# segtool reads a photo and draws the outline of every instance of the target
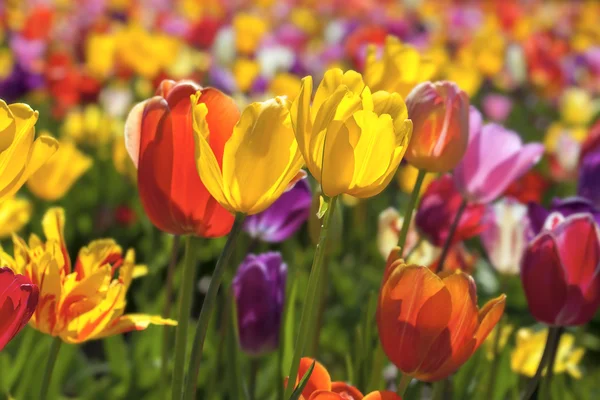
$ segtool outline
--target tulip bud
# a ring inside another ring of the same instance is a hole
[[[453,82],[444,81],[435,83],[424,82],[417,86],[411,91],[406,100],[409,118],[413,121],[413,136],[409,144],[406,155],[407,160],[417,168],[433,172],[447,172],[453,169],[462,158],[466,150],[469,136],[469,97]]]
[[[35,311],[38,302],[39,290],[28,278],[22,275],[15,275],[11,269],[3,266],[0,270],[0,321],[2,321],[0,328],[0,350],[25,326]]]

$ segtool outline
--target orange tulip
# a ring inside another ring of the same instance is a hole
[[[489,301],[480,311],[477,306],[476,286],[472,278],[466,274],[459,271],[448,273],[438,276],[426,267],[406,264],[399,256],[398,247],[389,256],[380,292],[377,313],[377,320],[380,339],[385,352],[390,360],[405,374],[423,381],[435,381],[443,379],[458,369],[479,347],[500,319],[505,308],[505,294]]]
[[[344,382],[332,382],[329,372],[321,363],[310,358],[305,357],[301,359],[296,384],[311,366],[314,361],[315,366],[309,379],[300,397],[300,400],[401,400],[400,396],[393,392],[385,391],[375,391],[370,393],[365,396],[356,388]]]

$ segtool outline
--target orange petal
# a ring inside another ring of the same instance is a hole
[[[333,382],[331,387],[331,391],[341,395],[345,395],[344,399],[348,398],[354,400],[360,400],[364,397],[362,393],[356,388],[344,382],[337,381],[339,382]]]
[[[301,395],[306,399],[309,399],[312,393],[318,391],[331,391],[331,378],[326,368],[316,360],[315,366],[309,379]],[[303,357],[300,362],[296,384],[301,380],[304,375],[310,368],[314,360],[314,359],[307,357]]]
[[[390,391],[375,391],[366,395],[363,399],[364,400],[402,400],[402,399],[399,395],[394,392]]]
[[[336,393],[330,391],[322,390],[318,390],[320,391],[313,392],[313,394],[307,399],[310,400],[346,400],[340,395]]]
[[[487,302],[479,312],[479,319],[480,323],[474,335],[476,342],[475,348],[479,347],[500,320],[504,312],[506,300],[506,295],[503,294],[498,297]]]

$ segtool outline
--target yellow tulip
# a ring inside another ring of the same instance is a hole
[[[52,208],[46,212],[42,222],[46,243],[33,234],[27,243],[18,236],[13,236],[14,258],[4,252],[0,252],[0,261],[16,272],[26,276],[39,287],[39,302],[29,324],[43,333],[59,337],[66,343],[79,343],[130,331],[146,329],[150,324],[169,325],[176,325],[175,321],[155,316],[140,314],[129,314],[123,315],[126,304],[126,293],[133,279],[147,273],[147,267],[135,265],[135,255],[132,249],[123,254],[122,249],[111,239],[97,240],[82,248],[75,263],[71,262],[64,238],[64,227],[65,223],[64,210],[60,208]]]
[[[58,149],[58,142],[50,136],[42,135],[35,140],[35,124],[38,118],[38,113],[25,104],[14,104],[8,105],[0,99],[0,202],[17,192],[30,176],[42,166]]]
[[[405,152],[412,133],[412,122],[408,117],[406,105],[399,94],[380,91],[373,94],[359,73],[352,71],[344,73],[337,68],[327,71],[315,95],[311,108],[310,103],[313,84],[310,76],[303,79],[300,93],[291,108],[292,122],[300,150],[311,173],[319,182],[325,195],[331,197],[344,193],[360,198],[371,197],[381,192],[390,182]]]
[[[97,33],[92,33],[87,38],[85,50],[87,70],[95,77],[102,79],[108,77],[114,68],[117,42],[117,36],[113,34]]]
[[[29,222],[32,212],[32,205],[30,201],[24,198],[10,197],[0,203],[0,238],[6,238],[18,231]]]
[[[586,90],[575,87],[565,89],[561,97],[559,107],[562,121],[569,125],[578,126],[584,126],[588,125],[598,110],[600,110],[600,104],[598,101],[594,101],[591,95]]]
[[[278,74],[273,78],[269,84],[269,91],[272,95],[277,96],[286,96],[292,102],[298,95],[301,86],[301,82],[299,78],[295,75],[288,73],[283,72]]]
[[[247,92],[251,87],[256,78],[260,72],[260,65],[256,61],[243,58],[239,58],[235,63],[233,67],[233,76],[234,76],[239,89],[242,92]]]
[[[412,193],[415,183],[416,183],[419,170],[413,166],[409,164],[405,164],[400,166],[397,176],[397,181],[401,190],[405,193],[409,194]],[[425,175],[419,194],[422,195],[425,191],[431,182],[436,179],[436,174],[431,173]]]
[[[364,76],[366,84],[374,91],[384,90],[390,92],[394,92],[399,93],[404,99],[415,85],[421,82],[431,80],[436,73],[437,68],[432,59],[422,56],[417,49],[411,46],[402,44],[396,37],[387,36],[382,57],[378,59],[376,47],[372,45],[368,47],[367,53]]]
[[[544,346],[548,333],[548,328],[535,333],[532,329],[522,328],[517,332],[516,342],[516,346],[511,355],[511,366],[514,372],[530,377],[534,376],[544,350]],[[567,372],[573,377],[577,379],[581,378],[581,372],[578,366],[584,356],[585,350],[580,347],[575,347],[575,337],[569,333],[565,333],[561,337],[556,356],[554,368],[554,373],[559,374]]]
[[[235,34],[236,46],[238,52],[245,55],[249,55],[255,52],[263,37],[268,31],[268,21],[264,18],[259,16],[246,13],[237,13],[232,22]]]
[[[199,175],[210,194],[225,208],[232,212],[238,212],[251,215],[265,210],[282,194],[298,174],[302,164],[302,158],[290,124],[289,101],[281,96],[264,102],[253,103],[246,107],[234,129],[232,135],[225,144],[223,154],[222,171],[209,143],[210,131],[206,118],[209,111],[205,104],[198,102],[200,92],[192,96],[194,137],[196,145],[196,161]]]
[[[92,159],[78,150],[74,143],[69,141],[65,142],[60,142],[60,149],[48,160],[43,169],[39,170],[31,176],[27,184],[28,188],[33,194],[42,199],[48,201],[53,201],[62,198],[71,187],[92,165]]]

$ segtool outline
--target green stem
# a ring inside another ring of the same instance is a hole
[[[249,399],[254,400],[257,398],[256,393],[256,385],[258,373],[260,365],[260,359],[255,357],[250,359],[250,363],[249,368],[250,366],[249,384],[248,388],[249,394]]]
[[[546,376],[543,382],[542,394],[544,399],[551,399],[551,382],[553,377],[554,371],[554,366],[557,354],[560,341],[564,328],[560,327],[554,327],[551,329],[556,329],[556,342],[553,350],[550,354],[546,370]]]
[[[316,311],[315,302],[316,293],[321,275],[321,269],[327,245],[328,233],[330,225],[335,209],[337,197],[332,197],[327,210],[323,218],[318,244],[317,244],[309,278],[306,296],[302,311],[300,323],[300,329],[298,333],[289,375],[288,383],[285,390],[284,398],[288,400],[293,392],[299,367],[300,360],[305,350],[311,332],[308,332],[310,323],[314,320],[314,315]]]
[[[172,303],[173,279],[175,269],[177,262],[177,257],[180,245],[180,236],[174,235],[172,241],[171,258],[167,270],[165,302],[162,315],[165,319],[170,317]],[[170,351],[169,346],[171,339],[171,327],[165,326],[163,330],[163,335],[161,361],[161,382],[162,384],[161,393],[164,393],[164,397],[167,397],[168,379],[168,360]]]
[[[432,400],[441,400],[445,398],[444,395],[446,390],[446,386],[447,378],[440,381],[435,382],[433,385],[433,389]]]
[[[461,217],[464,212],[466,208],[468,203],[466,199],[463,199],[456,214],[449,231],[438,263],[438,270],[439,272],[443,271],[444,264],[452,244],[452,240],[460,221]]]
[[[401,397],[403,396],[411,381],[412,381],[412,377],[410,375],[406,374],[402,374],[398,384],[397,390],[397,394]]]
[[[45,371],[43,377],[39,399],[41,400],[45,400],[47,397],[52,375],[53,371],[58,355],[62,342],[59,336],[54,337],[50,348]]]
[[[186,354],[188,331],[189,322],[196,278],[196,266],[194,260],[192,246],[193,237],[189,235],[186,239],[184,261],[184,267],[182,279],[182,288],[180,292],[179,303],[178,324],[176,329],[175,350],[174,367],[172,383],[172,399],[176,400],[180,398],[183,391],[184,379],[184,370]]]
[[[417,179],[413,188],[409,202],[406,207],[404,214],[403,220],[403,224],[400,232],[398,245],[400,248],[400,255],[403,255],[407,237],[408,232],[412,218],[412,215],[415,208],[422,184],[427,171],[421,169],[418,173]]]
[[[189,365],[185,392],[183,398],[192,400],[191,399],[195,398],[196,387],[203,347],[206,336],[210,318],[213,312],[214,306],[218,292],[225,270],[235,246],[236,239],[241,231],[245,217],[245,214],[238,213],[221,254],[218,259],[210,282],[208,290],[203,302],[193,342],[193,346]]]
[[[550,359],[554,359],[562,331],[562,327],[550,327],[545,346],[541,361],[533,378],[529,382],[524,393],[522,400],[529,400],[536,391],[544,369]]]

